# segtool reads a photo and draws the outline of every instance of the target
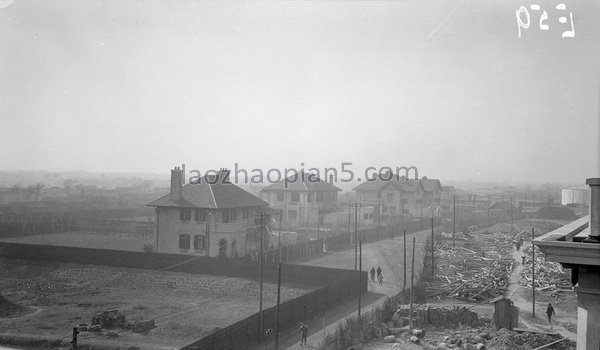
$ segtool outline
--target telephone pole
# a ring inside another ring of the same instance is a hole
[[[403,232],[403,265],[404,269],[403,286],[403,293],[407,292],[406,291],[407,268],[406,253],[406,229],[404,229]]]
[[[453,249],[455,248],[455,244],[456,228],[456,196],[453,196]]]
[[[534,228],[532,228],[532,240],[531,244],[532,254],[532,315],[534,319],[535,317],[535,266],[535,249],[534,242],[533,242],[535,238]]]
[[[260,244],[259,251],[259,308],[259,339],[263,340],[263,244],[263,230],[265,219],[267,223],[271,215],[264,213],[260,212],[255,214],[255,221],[259,226],[259,246]]]
[[[357,270],[358,250],[358,202],[355,202],[355,230],[354,234],[355,252],[355,270]]]
[[[278,275],[277,294],[276,315],[275,339],[275,350],[279,350],[279,309],[280,305],[281,283],[281,265],[282,267],[281,261],[278,265]]]
[[[360,254],[359,261],[359,269],[358,274],[359,278],[358,289],[358,317],[360,323],[361,315],[361,303],[362,285],[362,281],[361,277],[362,271],[362,241],[360,241],[359,244],[359,250]]]

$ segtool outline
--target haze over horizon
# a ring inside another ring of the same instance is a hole
[[[0,137],[7,146],[0,149],[0,170],[118,172],[167,174],[172,167],[185,163],[188,170],[231,168],[236,162],[246,169],[295,168],[338,168],[347,161],[358,174],[368,167],[417,166],[420,176],[485,182],[582,183],[589,177],[600,177],[600,71],[598,67],[600,6],[592,2],[563,1],[572,14],[576,32],[575,38],[561,38],[561,33],[568,28],[558,22],[559,11],[548,5],[550,31],[540,31],[532,11],[532,25],[518,39],[515,12],[524,3],[513,0],[482,3],[472,0],[438,1],[215,2],[103,1],[53,2],[16,0],[0,10]]]

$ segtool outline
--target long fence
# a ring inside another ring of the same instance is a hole
[[[135,252],[115,250],[57,246],[50,246],[0,242],[0,256],[7,258],[97,265],[154,270],[164,270],[198,274],[207,274],[258,279],[258,265],[243,259],[196,257],[187,255]],[[311,266],[283,264],[281,282],[287,284],[316,287],[317,289],[309,293],[280,304],[279,328],[283,329],[321,313],[339,303],[356,296],[359,288],[366,294],[368,283],[368,276],[367,272]],[[248,345],[260,342],[264,336],[259,329],[259,314],[257,313],[209,335],[190,345],[184,349],[245,349]],[[275,329],[275,306],[263,311],[263,329]],[[277,282],[277,267],[272,264],[264,264],[263,269],[263,280],[269,282]]]

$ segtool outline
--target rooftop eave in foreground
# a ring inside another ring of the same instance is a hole
[[[589,216],[586,216],[548,233],[535,239],[534,244],[538,246],[545,255],[546,260],[566,264],[581,265],[600,266],[600,244],[588,243],[583,243],[580,240],[589,234]]]

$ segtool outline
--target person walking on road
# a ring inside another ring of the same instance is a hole
[[[379,280],[379,276],[382,274],[382,270],[380,266],[378,266],[376,273],[377,271],[377,276]]]
[[[370,271],[371,279],[372,282],[375,282],[375,269],[373,266]]]
[[[548,308],[547,306],[546,312],[548,319],[548,321],[550,325],[550,329],[553,329],[553,326],[551,320],[553,315],[555,315],[555,312],[553,307],[551,303],[548,303]]]
[[[378,277],[378,282],[381,287],[383,280],[383,275],[381,272]]]
[[[308,327],[302,322],[301,321],[299,330],[301,335],[301,341],[300,345],[302,348],[302,346],[307,344],[307,341]]]

